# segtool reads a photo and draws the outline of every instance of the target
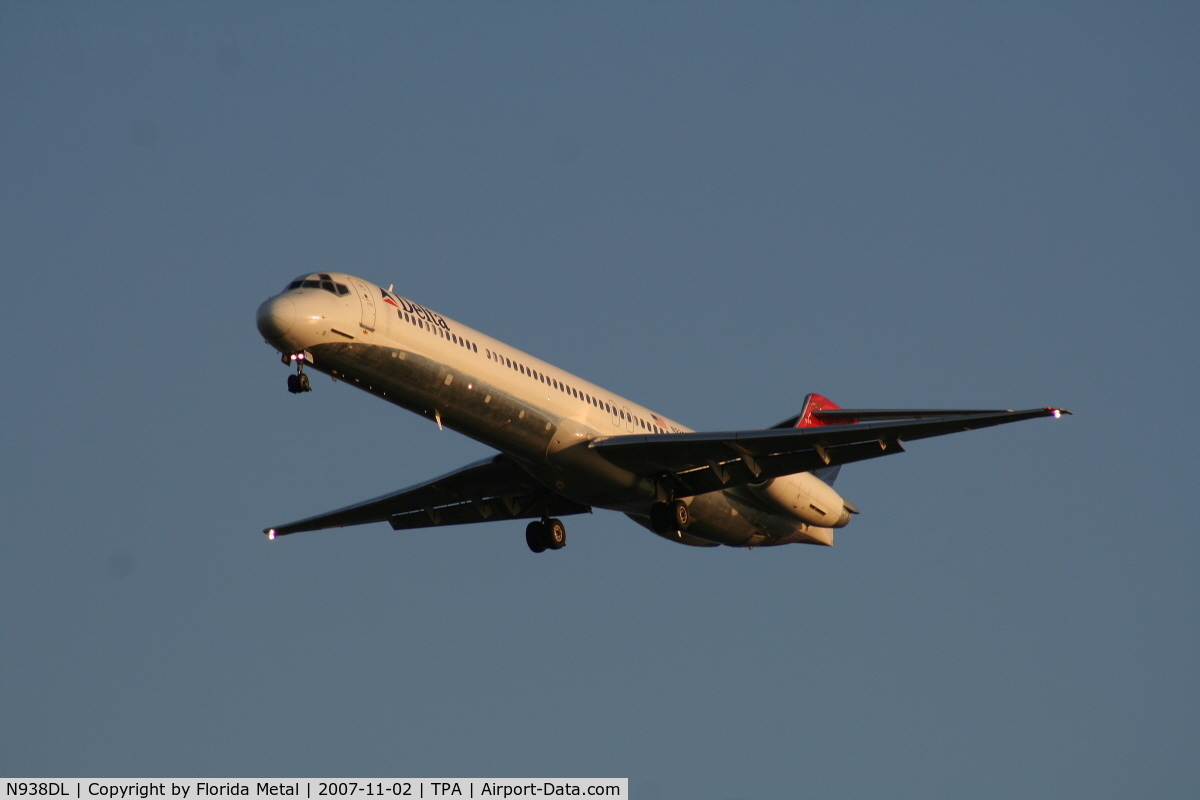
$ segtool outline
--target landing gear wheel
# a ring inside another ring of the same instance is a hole
[[[654,504],[651,508],[651,526],[658,533],[670,533],[685,530],[690,522],[690,515],[687,505],[681,500],[677,500],[668,503],[662,502]]]
[[[688,506],[681,500],[676,500],[669,504],[671,518],[674,530],[681,531],[685,530],[690,524],[690,514]]]
[[[566,545],[565,536],[565,525],[558,519],[554,518],[542,523],[548,548],[554,550],[562,549]]]
[[[526,535],[526,541],[530,550],[535,553],[541,553],[547,549],[547,545],[545,541],[544,526],[542,522],[538,521],[534,521],[527,524]]]
[[[287,386],[290,393],[296,394],[311,391],[311,387],[308,376],[302,372],[294,375],[289,375],[287,381]]]
[[[528,523],[526,530],[526,541],[530,550],[536,553],[540,553],[548,549],[557,550],[565,547],[565,527],[561,520],[555,519],[544,519]]]

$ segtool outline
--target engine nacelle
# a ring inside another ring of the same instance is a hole
[[[841,528],[850,521],[851,512],[843,498],[831,487],[815,475],[805,472],[773,478],[747,487],[757,498],[768,503],[782,513],[814,526],[825,528]]]

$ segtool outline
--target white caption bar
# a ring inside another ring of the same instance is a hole
[[[146,800],[150,798],[173,798],[177,800],[206,800],[241,797],[302,798],[306,800],[326,800],[340,798],[405,798],[488,799],[564,797],[628,799],[628,779],[527,778],[473,779],[454,778],[348,779],[144,779],[0,779],[4,798],[60,798],[64,800]]]

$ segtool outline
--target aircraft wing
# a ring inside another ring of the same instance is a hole
[[[1040,408],[1021,411],[1007,410],[992,411],[923,409],[917,410],[838,410],[837,419],[867,419],[876,421],[806,427],[724,432],[617,436],[597,439],[588,446],[611,462],[640,475],[663,477],[674,481],[677,496],[694,495],[784,475],[868,459],[904,451],[901,442],[993,426],[1043,416],[1057,417],[1071,412],[1055,408]]]
[[[265,530],[270,538],[299,532],[386,521],[396,530],[500,520],[562,516],[590,512],[591,508],[554,493],[537,482],[516,463],[502,454],[492,458],[473,463],[427,482],[330,512]]]

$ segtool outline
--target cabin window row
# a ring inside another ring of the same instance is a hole
[[[611,414],[617,415],[620,419],[633,422],[644,430],[658,432],[666,432],[661,427],[650,424],[641,418],[616,407],[605,401],[581,391],[498,353],[489,350],[485,350],[486,357],[520,373],[558,390],[590,404]]]
[[[476,344],[445,329],[431,324],[403,310],[398,310],[398,316],[408,322],[429,332],[436,334],[449,341],[473,352],[478,353],[478,348]]]

